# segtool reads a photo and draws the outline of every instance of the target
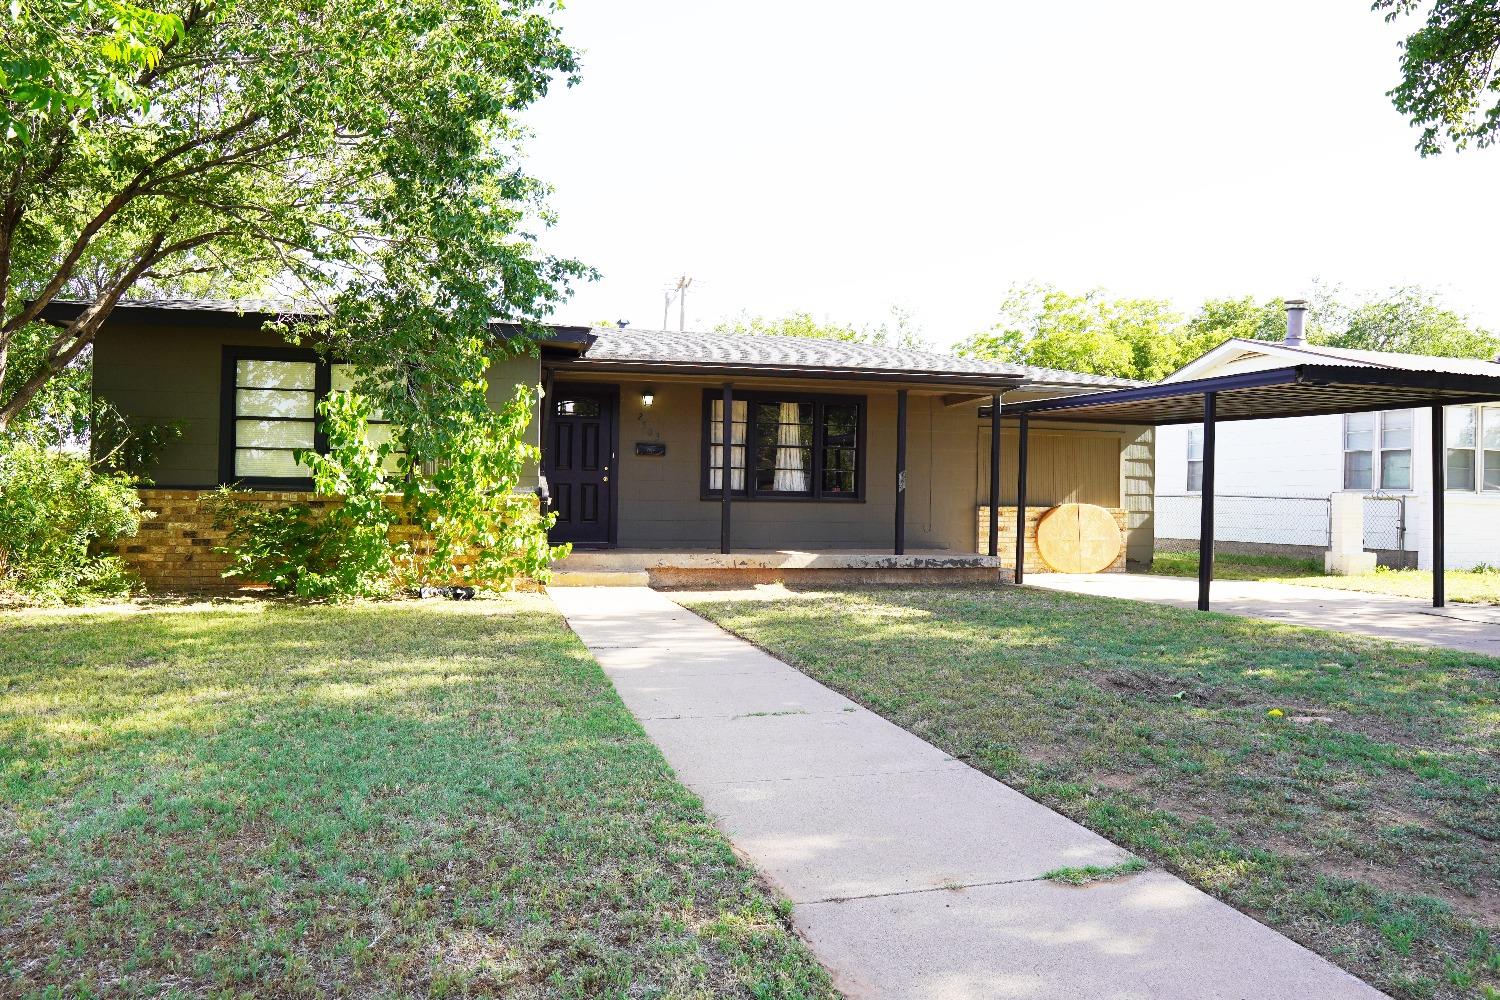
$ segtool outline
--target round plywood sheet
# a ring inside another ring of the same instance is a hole
[[[1113,515],[1105,508],[1088,504],[1067,503],[1053,508],[1039,519],[1036,532],[1037,551],[1044,562],[1056,572],[1077,574],[1102,572],[1116,562],[1123,545],[1121,533]]]

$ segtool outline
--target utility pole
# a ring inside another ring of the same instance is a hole
[[[694,280],[685,274],[679,277],[676,287],[679,305],[679,332],[683,332],[685,328],[685,309],[687,293]]]

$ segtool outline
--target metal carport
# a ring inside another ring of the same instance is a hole
[[[1213,562],[1216,426],[1219,422],[1350,413],[1430,407],[1433,489],[1433,606],[1444,606],[1445,406],[1500,401],[1500,377],[1421,370],[1364,367],[1353,365],[1301,365],[1288,367],[1019,403],[1006,408],[1003,415],[1019,420],[1016,583],[1023,582],[1028,434],[1030,417],[1037,416],[1052,422],[1115,423],[1159,426],[1200,422],[1204,425],[1202,499],[1200,534],[1198,608],[1208,611]]]

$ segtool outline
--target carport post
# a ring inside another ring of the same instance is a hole
[[[1446,463],[1445,412],[1443,404],[1433,404],[1431,408],[1432,524],[1433,607],[1438,608],[1445,606],[1445,535]]]
[[[905,539],[905,530],[906,478],[908,389],[899,389],[897,395],[896,483],[894,541],[894,555],[904,555]]]
[[[1210,607],[1210,587],[1213,576],[1214,548],[1215,469],[1216,463],[1216,392],[1205,392],[1204,400],[1203,463],[1202,473],[1198,589],[1198,610],[1207,611]]]
[[[989,487],[990,493],[988,532],[988,554],[992,557],[999,557],[999,526],[998,521],[1000,502],[1000,465],[1001,447],[1000,438],[1002,395],[998,393],[991,396],[991,427]]]
[[[725,383],[722,390],[722,427],[721,438],[722,442],[721,463],[721,553],[729,554],[731,550],[732,465],[732,424],[733,391],[730,383]]]
[[[1019,417],[1018,440],[1018,465],[1016,511],[1016,550],[1013,583],[1019,585],[1023,583],[1026,551],[1027,464],[1028,460],[1029,417],[1024,411]]]

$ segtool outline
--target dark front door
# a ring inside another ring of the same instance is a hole
[[[569,542],[579,545],[607,545],[615,542],[612,470],[615,465],[615,424],[618,395],[614,388],[555,385],[543,443],[543,466],[557,520],[549,535],[553,544]]]

